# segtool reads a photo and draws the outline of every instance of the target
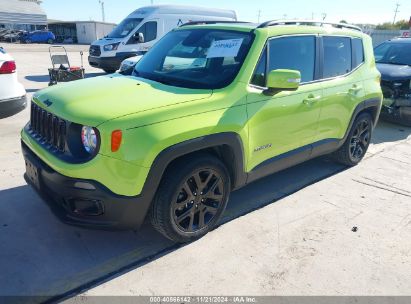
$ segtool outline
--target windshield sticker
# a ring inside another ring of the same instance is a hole
[[[214,41],[210,47],[207,54],[207,58],[229,57],[235,57],[237,56],[243,41],[242,37],[241,39],[233,39]]]

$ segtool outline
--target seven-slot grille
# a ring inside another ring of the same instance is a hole
[[[30,129],[33,133],[33,136],[41,142],[48,145],[53,149],[61,152],[65,152],[66,136],[66,129],[67,125],[66,121],[48,112],[32,102],[31,106],[31,110]]]
[[[91,45],[89,50],[89,54],[92,56],[99,56],[101,55],[101,51],[100,46]]]

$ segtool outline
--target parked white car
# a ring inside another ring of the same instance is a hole
[[[140,60],[143,56],[144,55],[137,55],[139,56],[135,56],[128,58],[123,61],[122,62],[120,68],[118,72],[119,72],[126,75],[131,75],[133,70],[136,65]]]
[[[27,104],[26,96],[26,92],[22,84],[18,82],[17,73],[17,69],[16,64],[14,60],[4,49],[0,47],[0,118],[4,118],[15,114],[19,112],[25,108]]]

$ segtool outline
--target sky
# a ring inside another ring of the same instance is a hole
[[[106,22],[118,23],[137,8],[152,4],[180,4],[219,8],[233,9],[237,11],[238,19],[245,21],[258,22],[258,16],[260,11],[260,21],[279,19],[322,19],[323,14],[327,14],[325,21],[338,22],[343,19],[350,23],[373,24],[393,21],[396,3],[400,4],[397,20],[405,19],[409,20],[411,13],[411,0],[270,0],[168,0],[164,1],[154,0],[105,0]],[[99,0],[71,0],[67,1],[55,0],[43,0],[42,6],[50,19],[69,21],[103,20]]]

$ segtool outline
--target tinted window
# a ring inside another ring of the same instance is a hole
[[[136,33],[139,32],[143,33],[144,37],[144,42],[149,42],[156,39],[157,35],[157,22],[153,21],[151,21],[143,24],[136,32]],[[128,44],[136,44],[137,42],[135,38],[133,37],[132,36],[128,42]]]
[[[360,64],[364,62],[364,54],[363,43],[362,39],[355,38],[353,39],[352,40],[353,58],[353,68],[355,68],[359,66]]]
[[[145,25],[145,30],[143,31],[145,39],[145,42],[148,42],[156,39],[157,35],[157,22],[147,22]]]
[[[251,81],[251,85],[252,84],[262,87],[265,87],[266,83],[266,79],[265,77],[266,71],[267,53],[265,48],[263,52],[263,53],[258,63],[255,71]]]
[[[407,43],[385,43],[375,48],[375,58],[377,63],[382,63],[402,65],[411,65],[411,45]]]
[[[348,73],[351,71],[352,63],[351,42],[351,38],[339,37],[323,37],[324,53],[324,59],[323,78],[329,78],[343,75]]]
[[[299,37],[288,37],[269,40],[269,71],[280,69],[289,69],[301,71],[302,82],[308,82],[314,80],[315,62],[315,36],[303,36]]]

